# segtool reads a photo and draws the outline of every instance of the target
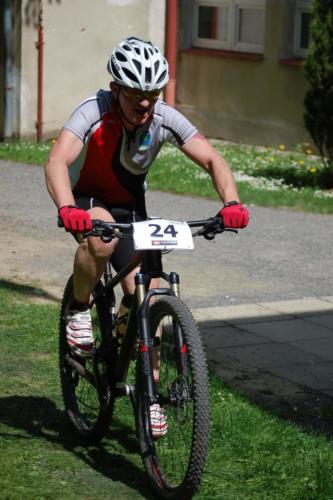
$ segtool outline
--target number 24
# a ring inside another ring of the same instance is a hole
[[[164,229],[163,233],[161,231],[161,226],[157,224],[149,224],[149,227],[153,227],[156,228],[152,231],[151,236],[154,237],[159,238],[163,238],[163,234],[169,235],[174,238],[176,238],[176,236],[178,233],[178,231],[176,231],[174,225],[170,224]]]

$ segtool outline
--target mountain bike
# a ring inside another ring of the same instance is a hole
[[[73,354],[66,340],[66,312],[73,296],[73,284],[71,276],[64,291],[60,317],[59,355],[61,384],[65,410],[73,428],[85,441],[96,442],[103,438],[108,431],[116,399],[125,396],[130,397],[135,415],[136,429],[143,463],[155,493],[164,498],[191,498],[199,487],[208,449],[209,423],[209,393],[206,357],[198,328],[189,309],[180,299],[180,279],[176,272],[164,273],[162,263],[162,253],[176,248],[183,249],[193,249],[193,236],[203,236],[207,239],[213,239],[215,235],[229,229],[223,227],[220,216],[209,219],[185,222],[154,219],[131,224],[109,223],[97,220],[93,221],[93,228],[88,234],[110,241],[114,238],[133,238],[133,243],[138,252],[134,259],[113,276],[111,264],[107,265],[102,281],[94,289],[90,303],[96,347],[92,356],[88,358],[80,358]],[[140,272],[135,275],[135,294],[129,314],[125,335],[120,341],[115,332],[116,314],[115,288],[125,276],[140,265]],[[164,415],[167,428],[162,436],[155,438],[152,428],[151,408],[157,403]],[[127,381],[130,365],[136,363],[134,384]],[[158,278],[165,283],[164,287],[150,288],[151,278]]]

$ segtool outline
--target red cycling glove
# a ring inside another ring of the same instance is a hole
[[[247,209],[240,203],[236,201],[232,201],[225,204],[225,205],[221,210],[219,214],[222,218],[223,223],[225,227],[232,228],[242,228],[246,227],[249,221],[249,214]]]
[[[85,210],[75,206],[71,205],[62,206],[58,211],[58,214],[61,220],[66,231],[73,232],[81,232],[88,231],[92,229],[91,219],[89,214]]]

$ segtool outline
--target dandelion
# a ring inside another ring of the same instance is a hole
[[[309,148],[308,149],[307,148],[305,152],[307,155],[311,155],[313,153],[311,149]]]
[[[285,145],[284,144],[280,144],[279,146],[279,150],[281,151],[285,151]]]
[[[55,144],[56,140],[54,139],[52,139],[51,142],[53,144]]]
[[[316,167],[311,167],[308,171],[311,173],[315,173],[317,171]]]
[[[270,158],[269,156],[269,161],[272,162],[276,159],[275,158],[271,156]]]
[[[304,160],[300,160],[298,161],[299,165],[304,165],[305,164]]]

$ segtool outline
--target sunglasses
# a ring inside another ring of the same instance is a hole
[[[122,92],[125,97],[132,101],[139,102],[143,100],[156,101],[158,98],[161,92],[160,90],[146,91],[141,91],[136,89],[120,87]]]

